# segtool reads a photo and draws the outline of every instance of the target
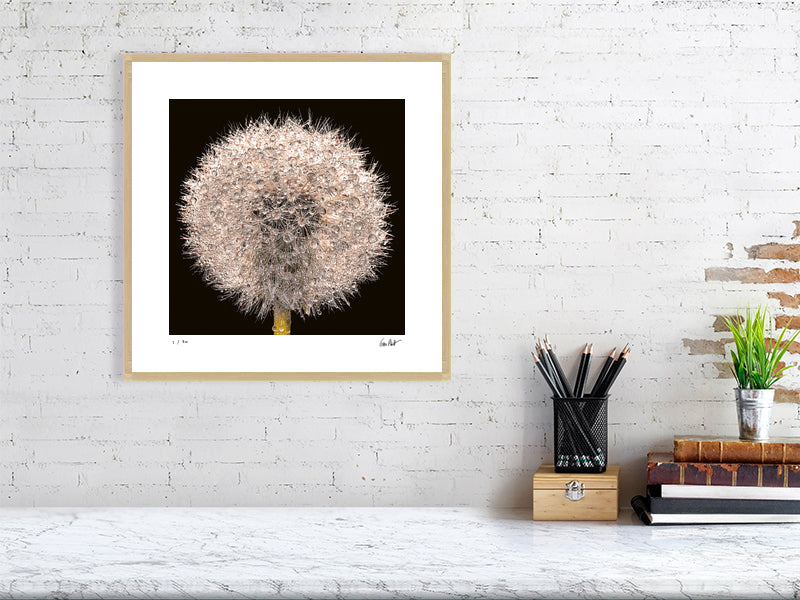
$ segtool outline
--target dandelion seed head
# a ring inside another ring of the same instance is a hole
[[[388,253],[391,239],[388,218],[391,212],[385,180],[364,150],[357,147],[342,131],[327,124],[287,117],[273,122],[265,117],[236,129],[207,148],[198,166],[185,181],[178,215],[185,229],[184,248],[205,280],[224,297],[233,299],[240,311],[264,319],[276,308],[311,316],[346,307],[362,283],[376,279]]]

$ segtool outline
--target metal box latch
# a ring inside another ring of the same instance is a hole
[[[584,484],[576,480],[570,482],[565,484],[565,497],[572,501],[578,501],[584,497]]]

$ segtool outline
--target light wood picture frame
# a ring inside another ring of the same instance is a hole
[[[162,54],[124,54],[124,380],[449,380],[450,372],[450,54]]]

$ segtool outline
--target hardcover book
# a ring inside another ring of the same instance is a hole
[[[800,522],[800,514],[762,513],[658,513],[650,512],[646,496],[636,495],[631,501],[631,505],[639,517],[645,525],[688,524],[748,523],[787,523]]]
[[[674,456],[676,462],[737,463],[781,464],[795,464],[800,463],[800,438],[774,438],[769,441],[762,442],[742,441],[735,437],[675,436],[674,441]]]
[[[648,453],[647,484],[734,486],[784,487],[800,488],[800,464],[773,464],[697,462],[683,462],[674,460],[673,453]]]
[[[745,486],[699,485],[658,484],[647,486],[649,495],[664,498],[703,498],[781,500],[800,500],[800,487],[779,487]]]
[[[645,498],[648,512],[655,514],[793,514],[800,515],[800,501],[796,500],[727,499],[715,498],[666,498],[649,495]]]

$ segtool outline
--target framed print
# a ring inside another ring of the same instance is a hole
[[[396,379],[443,380],[450,376],[450,261],[449,254],[450,144],[450,55],[443,54],[128,54],[124,55],[124,238],[124,378],[129,380],[246,379]]]

